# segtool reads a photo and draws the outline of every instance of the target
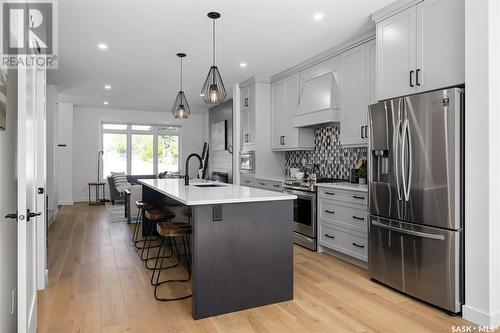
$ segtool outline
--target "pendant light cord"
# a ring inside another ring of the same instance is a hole
[[[215,19],[213,19],[213,65],[214,67],[216,62],[215,60],[216,50],[216,46],[215,37],[216,39],[215,33],[216,35],[215,26]]]
[[[181,92],[183,89],[183,68],[182,64],[183,66],[183,60],[181,56],[180,61],[180,80]]]

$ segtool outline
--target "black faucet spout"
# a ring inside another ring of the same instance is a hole
[[[202,169],[203,167],[203,162],[201,156],[195,153],[192,153],[187,157],[185,165],[185,186],[188,186],[189,184],[189,162],[192,157],[196,157],[199,161],[199,165],[200,165],[199,169]]]

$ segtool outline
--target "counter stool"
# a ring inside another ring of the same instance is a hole
[[[159,248],[158,256],[160,255],[161,245],[157,245],[153,244],[154,239],[155,237],[153,233],[155,229],[155,225],[160,222],[169,221],[175,217],[174,213],[170,211],[157,209],[146,209],[144,215],[149,222],[150,222],[150,226],[145,237],[144,245],[141,252],[141,258],[145,263],[145,267],[149,270],[153,270],[154,268],[148,266],[148,261],[158,257],[149,257],[150,249],[155,248]]]
[[[140,228],[139,226],[141,226],[144,219],[144,214],[146,209],[147,210],[155,208],[153,204],[145,202],[142,200],[137,200],[135,203],[138,210],[137,215],[135,220],[136,222],[134,228],[132,239],[132,241],[134,245],[137,249],[141,249],[144,247],[137,244],[141,242],[144,243],[145,239],[138,240]]]
[[[186,223],[172,222],[161,222],[156,225],[156,227],[161,239],[161,247],[163,247],[163,255],[158,254],[155,261],[155,264],[151,279],[152,285],[155,287],[154,294],[155,299],[159,301],[172,301],[185,299],[192,296],[191,294],[179,297],[171,298],[160,298],[158,295],[158,289],[162,284],[176,282],[188,282],[191,277],[191,261],[190,236],[192,233],[192,226]],[[186,260],[188,277],[184,279],[169,279],[161,281],[160,280],[161,271],[179,266],[180,262],[181,254],[178,247],[176,238],[181,236],[183,245],[183,255]],[[163,260],[174,255],[177,259],[175,264],[163,268]],[[170,256],[165,256],[168,247],[170,250]]]

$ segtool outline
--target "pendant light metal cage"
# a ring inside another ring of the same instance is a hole
[[[206,79],[201,90],[201,94],[203,101],[207,104],[213,104],[213,105],[222,103],[226,99],[227,94],[221,75],[217,66],[216,65],[216,46],[215,23],[216,19],[220,18],[220,13],[215,12],[211,12],[206,15],[212,20],[213,24],[213,64],[210,68]]]
[[[177,95],[173,105],[171,111],[175,118],[180,119],[187,119],[190,114],[190,108],[185,94],[183,91],[183,82],[182,78],[183,74],[182,59],[187,55],[184,53],[178,53],[177,55],[180,59],[180,90]]]

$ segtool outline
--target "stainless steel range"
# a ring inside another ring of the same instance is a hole
[[[313,251],[317,251],[317,219],[316,204],[317,196],[315,183],[325,183],[344,182],[347,180],[333,179],[321,179],[315,182],[311,182],[307,180],[301,180],[293,178],[288,178],[283,183],[283,188],[284,192],[293,194],[297,196],[297,200],[294,200],[294,209],[293,234],[294,242]]]

